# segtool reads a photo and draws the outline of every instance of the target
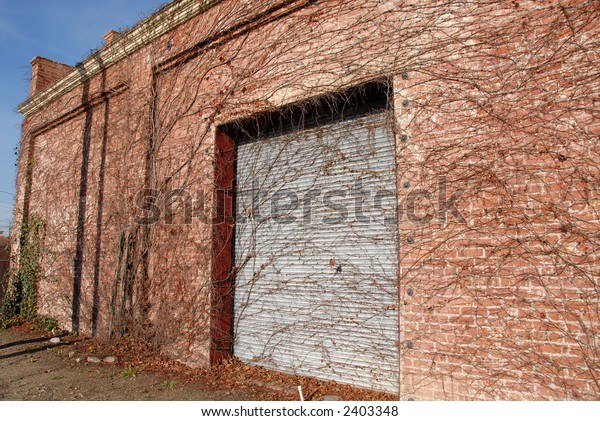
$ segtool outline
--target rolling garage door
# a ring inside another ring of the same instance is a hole
[[[302,130],[279,130],[266,135],[238,140],[237,173],[235,264],[237,270],[234,305],[234,354],[243,361],[286,372],[317,377],[395,393],[398,385],[397,236],[395,203],[394,140],[389,113],[381,103],[342,117],[329,117],[326,123],[304,124]]]

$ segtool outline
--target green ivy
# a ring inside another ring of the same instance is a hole
[[[58,324],[56,320],[50,317],[41,315],[39,315],[33,320],[33,324],[37,329],[45,331],[53,331],[58,328]]]
[[[18,317],[23,319],[32,320],[36,317],[37,291],[37,284],[40,272],[40,267],[39,263],[41,252],[41,240],[40,236],[44,226],[43,220],[35,215],[31,215],[23,224],[21,230],[21,247],[19,259],[18,269],[11,274],[11,280],[9,284],[9,288],[0,309],[0,316],[5,320],[9,320]]]

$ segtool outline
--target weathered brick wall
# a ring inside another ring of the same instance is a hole
[[[44,244],[46,252],[42,264],[45,276],[39,286],[39,293],[42,298],[39,303],[39,311],[43,314],[48,314],[56,317],[61,326],[70,326],[74,250],[76,245],[77,215],[79,196],[78,181],[81,165],[81,137],[84,118],[80,116],[35,138],[35,156],[33,166],[31,189],[31,203],[29,211],[45,220]]]
[[[417,398],[572,399],[597,399],[599,391],[596,376],[598,365],[598,241],[598,155],[597,82],[589,78],[598,63],[591,40],[598,32],[590,3],[559,13],[551,6],[531,10],[526,2],[525,9],[509,6],[449,13],[445,19],[449,27],[462,28],[455,45],[449,45],[450,59],[432,60],[436,66],[409,73],[409,79],[395,78],[399,130],[410,137],[398,147],[398,189],[409,199],[411,190],[425,189],[431,196],[420,195],[417,218],[424,218],[421,224],[408,221],[409,200],[403,201],[404,219],[399,232],[401,287],[404,307],[402,315],[404,395]],[[440,216],[438,195],[449,197],[459,189],[464,190],[458,202],[464,223],[448,212]],[[493,16],[488,22],[466,25],[452,23],[465,12]],[[439,186],[442,179],[446,181],[447,193]]]
[[[399,255],[401,392],[404,399],[507,399],[598,398],[598,336],[598,156],[597,81],[593,76],[599,62],[597,13],[592,4],[577,2],[561,8],[533,2],[459,5],[362,1],[308,3],[225,1],[156,40],[25,119],[17,180],[17,229],[24,211],[38,214],[46,221],[44,277],[40,285],[40,311],[58,318],[63,326],[70,328],[74,271],[81,264],[81,330],[107,337],[113,296],[120,301],[123,291],[112,292],[122,235],[131,233],[137,243],[130,320],[147,320],[132,327],[165,352],[190,363],[207,364],[210,354],[211,295],[215,232],[209,223],[214,215],[215,125],[376,78],[393,76],[397,142],[397,187],[402,218],[399,225]],[[140,226],[135,219],[154,212],[141,209],[139,190],[151,189],[161,212],[154,224]],[[455,208],[440,213],[440,202],[463,190]],[[166,207],[165,195],[178,189],[183,191]],[[85,201],[82,205],[82,173],[85,179]],[[170,222],[164,209],[175,209]]]

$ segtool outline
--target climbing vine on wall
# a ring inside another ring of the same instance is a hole
[[[101,58],[117,51],[117,44],[84,61],[101,73],[83,76],[79,85],[26,115],[19,161],[18,215],[38,213],[47,224],[28,221],[20,245],[20,270],[13,274],[13,291],[5,307],[11,314],[33,314],[37,278],[39,309],[73,329],[107,338],[128,336],[184,361],[199,365],[239,347],[242,333],[254,344],[257,320],[276,320],[278,327],[263,329],[274,353],[262,346],[247,359],[267,362],[281,347],[278,333],[299,326],[287,316],[296,310],[308,328],[298,338],[322,367],[355,366],[356,347],[332,345],[322,337],[324,328],[344,329],[341,334],[354,335],[357,319],[340,317],[341,311],[307,311],[304,304],[325,298],[344,309],[364,302],[398,329],[384,340],[398,356],[381,353],[365,365],[376,370],[384,360],[397,374],[399,399],[596,399],[600,394],[600,263],[600,151],[598,115],[599,9],[594,1],[380,1],[230,0],[217,2],[197,18],[176,26],[166,9],[158,15],[161,26],[174,25],[170,33],[105,69]],[[383,265],[374,265],[380,256],[351,258],[374,225],[364,220],[366,204],[379,213],[381,196],[362,188],[365,178],[381,178],[382,166],[372,142],[364,142],[366,159],[354,159],[343,151],[345,141],[376,138],[377,127],[364,127],[369,136],[356,136],[359,130],[328,131],[330,114],[348,114],[347,89],[390,78],[394,149],[383,156],[394,160],[391,181],[383,184],[396,192],[398,230],[394,231],[398,265],[391,264],[390,286],[381,288]],[[241,142],[249,127],[273,128],[289,118],[300,123],[279,142]],[[339,221],[323,228],[311,220],[331,197],[306,180],[329,180],[336,198],[321,215],[339,214]],[[264,294],[246,294],[257,303],[239,300],[244,270],[252,293],[262,284],[286,299],[266,300]],[[351,277],[350,263],[359,260],[382,269]],[[323,147],[298,154],[308,135],[320,140]],[[326,227],[330,241],[347,247],[336,254],[322,246]],[[243,167],[239,146],[258,148]],[[264,232],[285,245],[278,248],[255,233]],[[236,232],[243,220],[248,227],[245,244]],[[365,338],[377,338],[380,324],[374,324]],[[39,232],[48,237],[40,260]],[[293,264],[303,269],[285,279]],[[382,303],[383,291],[391,291],[392,298]],[[247,209],[233,204],[246,197]],[[310,248],[318,251],[317,258],[307,258]],[[310,195],[294,186],[310,186]],[[323,282],[321,272],[336,281]],[[297,230],[289,221],[303,222]]]
[[[44,221],[35,215],[30,215],[22,225],[21,236],[21,243],[18,268],[15,272],[11,274],[11,280],[9,289],[4,299],[0,312],[3,319],[8,319],[19,316],[25,319],[33,319],[36,314],[36,286],[39,279],[40,269],[40,258],[42,246],[42,237],[44,225]]]

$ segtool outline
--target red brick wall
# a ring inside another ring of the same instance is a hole
[[[401,397],[407,399],[593,399],[599,397],[597,340],[600,329],[598,303],[598,159],[597,79],[599,27],[592,6],[576,1],[563,9],[535,2],[458,6],[354,1],[317,3],[289,2],[278,8],[271,2],[225,1],[138,51],[24,119],[17,183],[18,218],[31,211],[46,220],[44,277],[40,285],[40,311],[58,318],[64,327],[70,328],[78,238],[81,245],[81,330],[106,337],[121,233],[135,233],[137,261],[133,320],[148,320],[135,328],[161,350],[188,363],[208,364],[211,352],[211,336],[225,319],[216,320],[213,284],[225,261],[215,259],[227,244],[209,222],[214,216],[213,195],[221,164],[215,143],[216,124],[383,76],[394,76],[399,207],[403,212],[399,227],[399,252]],[[172,222],[162,217],[153,225],[140,228],[135,218],[148,213],[136,205],[137,191],[153,188],[161,206],[166,193],[180,188],[191,194],[192,221],[187,218],[189,196],[176,197]],[[462,189],[456,208],[465,219],[439,209],[439,196],[446,200]],[[33,68],[32,93],[46,85]],[[82,165],[84,137],[90,141],[85,170]],[[85,178],[85,206],[81,200],[82,174]]]

